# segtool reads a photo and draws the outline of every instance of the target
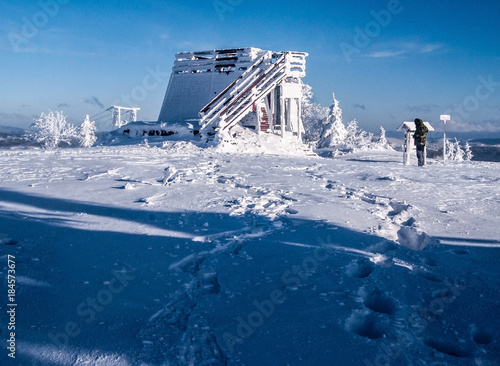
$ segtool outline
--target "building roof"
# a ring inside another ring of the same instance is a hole
[[[416,127],[414,122],[412,120],[411,122],[405,121],[398,129],[398,130],[411,131],[416,131]],[[435,130],[432,125],[428,122],[424,121],[424,125],[427,127],[429,131],[433,131]]]

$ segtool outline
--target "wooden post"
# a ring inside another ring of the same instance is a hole
[[[411,142],[412,132],[409,130],[407,130],[405,136],[405,141],[403,154],[403,164],[405,165],[409,165],[410,163],[411,153],[412,147]]]
[[[283,138],[285,135],[285,125],[286,121],[285,114],[284,108],[285,110],[285,103],[284,98],[280,96],[280,111],[281,129],[281,137]]]
[[[301,133],[302,133],[301,129],[302,125],[301,120],[301,102],[300,98],[298,98],[296,99],[297,107],[297,126],[298,136],[298,140],[301,141],[302,139]]]

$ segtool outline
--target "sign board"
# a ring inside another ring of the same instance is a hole
[[[450,119],[450,115],[441,115],[440,118],[440,120],[447,121],[451,120]]]
[[[301,98],[302,94],[302,89],[301,84],[289,83],[284,83],[282,88],[281,97],[286,98]]]

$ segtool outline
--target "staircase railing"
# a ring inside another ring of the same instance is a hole
[[[200,122],[202,130],[208,130],[211,128],[218,128],[222,130],[230,129],[244,117],[249,111],[253,107],[253,103],[264,97],[280,84],[286,77],[295,77],[299,78],[305,75],[305,53],[285,52],[272,64],[272,54],[267,53],[260,58],[246,71],[237,79],[221,92],[200,111],[202,118]]]
[[[262,72],[263,64],[271,60],[271,54],[267,53],[262,56],[249,68],[246,71],[230,84],[204,107],[200,111],[201,118],[200,125],[202,128],[206,128],[213,122],[218,119],[217,113],[226,105],[231,101],[241,88],[243,88],[255,78],[255,77]]]

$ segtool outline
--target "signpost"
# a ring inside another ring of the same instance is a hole
[[[440,120],[442,120],[444,124],[443,127],[444,134],[443,135],[443,162],[445,165],[446,159],[446,121],[449,121],[450,119],[450,115],[441,115],[440,118]]]

